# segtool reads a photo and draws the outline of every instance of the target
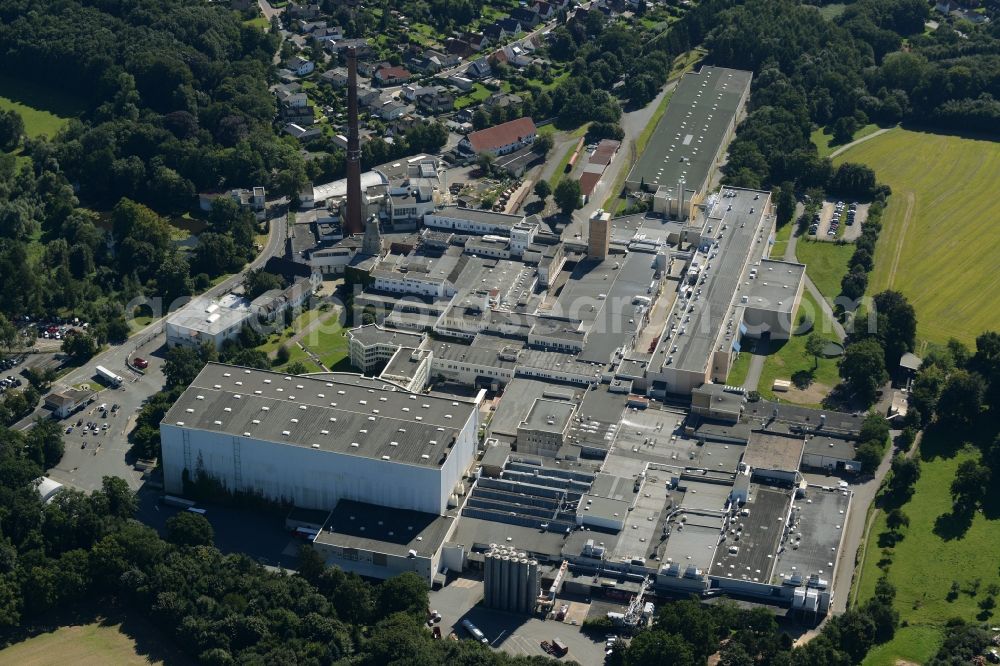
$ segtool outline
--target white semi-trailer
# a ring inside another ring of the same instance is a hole
[[[105,381],[115,387],[120,386],[123,381],[122,377],[102,366],[98,365],[96,368],[96,373]]]

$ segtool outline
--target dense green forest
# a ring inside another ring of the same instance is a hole
[[[190,206],[194,192],[234,186],[264,185],[276,191],[294,192],[304,179],[303,164],[293,141],[278,140],[270,126],[277,110],[267,85],[271,59],[277,47],[277,37],[241,23],[239,16],[218,3],[192,3],[181,0],[139,0],[132,2],[13,0],[0,4],[0,50],[5,73],[73,94],[87,102],[84,122],[75,122],[48,147],[27,146],[29,154],[54,158],[88,205],[108,209],[124,196],[152,206],[161,212],[183,212]]]
[[[798,192],[821,187],[869,199],[879,196],[873,174],[853,164],[845,172],[834,172],[828,160],[818,157],[809,137],[814,126],[837,126],[838,122],[859,126],[869,123],[916,123],[947,131],[998,132],[1000,117],[1000,25],[969,26],[970,33],[961,35],[945,21],[934,32],[923,32],[930,10],[924,0],[860,0],[850,5],[838,19],[830,22],[815,8],[790,0],[749,0],[722,13],[706,41],[713,64],[754,70],[755,78],[749,114],[730,149],[726,173],[732,184],[757,187],[790,183]]]

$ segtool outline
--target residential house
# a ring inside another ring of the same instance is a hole
[[[327,23],[325,20],[317,21],[309,21],[300,19],[300,20],[295,21],[293,27],[300,34],[308,34],[319,29],[327,29]]]
[[[346,135],[341,133],[342,134],[335,134],[332,140],[334,144],[344,150],[347,150],[347,139]],[[363,146],[371,140],[372,132],[369,130],[363,128],[359,130],[359,146]],[[346,133],[346,128],[340,130]]]
[[[389,66],[378,69],[375,73],[373,78],[376,83],[383,86],[390,86],[404,83],[410,79],[411,75],[409,71],[402,67],[396,66]]]
[[[461,58],[469,57],[473,52],[473,51],[469,43],[461,39],[455,38],[448,38],[445,42],[445,49],[447,53],[452,54]]]
[[[533,143],[537,135],[537,131],[533,120],[529,117],[522,117],[496,126],[473,132],[468,135],[459,142],[459,149],[467,153],[480,154],[487,153],[495,156],[509,153],[520,149]]]
[[[315,68],[314,63],[299,56],[294,56],[284,61],[283,66],[290,71],[299,76],[305,76],[313,72]]]
[[[340,27],[330,27],[312,31],[311,36],[314,48],[324,48],[327,43],[343,40],[343,33]]]
[[[390,63],[386,61],[375,62],[367,59],[359,59],[357,65],[359,74],[363,76],[372,77],[379,68],[390,67]]]
[[[400,91],[401,97],[411,102],[415,101],[417,95],[423,91],[425,87],[418,84],[407,84],[402,87]]]
[[[326,71],[321,75],[321,79],[331,84],[335,88],[341,88],[346,87],[348,80],[348,74],[345,68],[337,68]]]
[[[411,107],[395,100],[391,100],[383,104],[378,113],[379,116],[384,120],[394,120],[401,117],[410,111]]]
[[[322,132],[320,128],[315,126],[306,128],[295,123],[289,123],[282,128],[284,132],[300,140],[304,141],[321,136]]]
[[[380,107],[382,103],[381,96],[381,92],[373,89],[367,86],[358,85],[358,102],[360,106],[370,109]]]
[[[458,64],[459,58],[452,54],[447,54],[428,49],[418,56],[411,60],[411,66],[418,71],[428,74],[436,73],[444,69]]]
[[[532,8],[541,20],[546,22],[554,18],[557,12],[556,6],[544,0],[537,0],[532,4]]]
[[[523,28],[533,28],[539,23],[540,19],[537,13],[530,9],[523,7],[514,8],[510,13],[510,18],[517,21]]]
[[[423,90],[416,98],[417,107],[428,113],[434,114],[441,113],[453,110],[455,101],[455,96],[442,86],[434,86]]]
[[[524,101],[519,95],[511,93],[497,92],[492,94],[484,101],[484,105],[487,109],[498,108],[505,108],[514,105],[519,105]]]
[[[342,51],[350,47],[355,48],[359,61],[359,72],[363,73],[362,70],[362,62],[371,55],[371,49],[366,40],[362,38],[340,38],[342,39],[328,40],[324,41],[324,49],[332,55],[337,55]]]
[[[454,86],[463,92],[467,92],[473,89],[475,83],[470,79],[458,74],[450,75],[447,80],[449,84]]]
[[[263,220],[266,206],[266,191],[264,187],[260,186],[256,186],[251,189],[234,189],[230,191],[230,197],[243,209],[253,212],[258,220]]]
[[[486,26],[483,30],[483,35],[492,43],[498,43],[504,40],[508,35],[503,26],[498,22]]]
[[[280,88],[275,91],[279,101],[284,107],[293,108],[302,108],[308,106],[308,97],[306,93],[298,91],[293,91],[286,88]]]
[[[290,20],[302,19],[307,20],[312,20],[317,18],[320,14],[320,5],[315,3],[299,4],[291,1],[285,8],[284,15]]]
[[[484,33],[473,33],[467,32],[461,37],[462,41],[466,42],[474,52],[480,52],[491,44],[490,40]]]
[[[507,35],[516,36],[522,33],[523,28],[520,22],[513,18],[504,18],[497,21],[497,23]]]
[[[486,78],[490,76],[492,72],[489,62],[486,58],[481,58],[470,63],[464,72],[467,77],[474,80]]]

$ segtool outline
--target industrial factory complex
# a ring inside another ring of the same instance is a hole
[[[796,325],[805,267],[768,257],[776,226],[770,192],[724,187],[711,192],[712,172],[725,149],[749,90],[750,73],[707,67],[684,78],[648,149],[627,179],[630,190],[647,189],[657,203],[649,213],[618,217],[599,211],[588,221],[582,238],[562,238],[536,217],[430,204],[404,242],[381,237],[386,227],[364,209],[367,193],[348,186],[342,206],[363,208],[365,221],[346,213],[344,231],[324,249],[347,248],[338,271],[355,290],[353,306],[376,320],[346,332],[355,373],[322,373],[300,376],[209,363],[166,415],[160,426],[166,491],[182,495],[186,479],[206,474],[227,488],[294,505],[294,520],[328,562],[375,579],[413,570],[431,586],[445,583],[448,573],[482,572],[486,606],[525,614],[550,608],[562,591],[629,601],[625,622],[638,615],[642,600],[659,595],[731,596],[779,607],[813,622],[831,607],[835,577],[852,495],[846,483],[810,484],[807,474],[857,470],[853,448],[863,417],[757,401],[726,381],[736,355],[749,338],[787,339]],[[420,184],[434,175],[417,167],[400,169]],[[305,250],[294,260],[309,263],[313,256]]]

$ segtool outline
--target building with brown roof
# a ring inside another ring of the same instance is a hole
[[[537,135],[537,129],[531,117],[522,117],[496,126],[470,133],[460,142],[459,147],[463,151],[476,154],[488,153],[495,156],[513,152],[533,143]]]

